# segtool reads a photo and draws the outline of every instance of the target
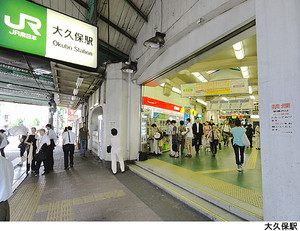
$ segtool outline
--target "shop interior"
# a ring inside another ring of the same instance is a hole
[[[253,35],[224,48],[220,48],[211,55],[194,64],[190,65],[167,77],[163,76],[143,86],[143,104],[141,136],[142,147],[142,151],[150,153],[149,137],[151,133],[151,126],[154,122],[161,131],[166,131],[166,120],[176,120],[179,127],[179,121],[184,120],[184,112],[185,108],[189,108],[191,121],[193,123],[196,117],[200,117],[200,122],[203,123],[212,119],[215,124],[222,126],[225,120],[228,120],[231,126],[234,127],[234,119],[239,118],[242,122],[243,127],[251,124],[254,128],[259,125],[259,114],[258,107],[259,103],[258,90],[257,57],[256,40],[256,35]],[[241,94],[230,94],[210,95],[199,97],[182,97],[181,90],[181,85],[189,83],[201,83],[212,82],[243,79],[248,80],[248,92]],[[161,153],[167,153],[169,149],[168,137],[164,137]],[[230,103],[230,107],[224,108],[221,106]]]

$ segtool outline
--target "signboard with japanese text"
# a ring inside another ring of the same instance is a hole
[[[2,0],[0,11],[0,36],[1,34],[0,46],[29,53],[63,61],[89,67],[93,68],[97,68],[97,27],[91,25],[68,16],[27,1],[21,0]]]
[[[294,131],[293,130],[293,111],[292,104],[290,103],[275,103],[271,104],[270,108],[271,114],[270,112],[271,134],[274,135],[292,135]]]
[[[169,110],[173,111],[180,112],[182,108],[183,107],[172,104],[161,101],[147,97],[143,97],[142,99],[143,101],[143,105],[144,105],[160,108]]]
[[[212,96],[219,95],[240,94],[249,93],[249,80],[247,79],[235,79],[233,80],[217,81],[213,82],[195,83],[193,83],[181,84],[181,96],[184,97],[191,97]]]
[[[220,101],[212,101],[208,102],[208,109],[212,111],[215,110],[250,110],[255,108],[254,105],[253,100],[249,99],[242,99],[238,100]]]

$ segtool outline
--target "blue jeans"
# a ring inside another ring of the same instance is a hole
[[[86,148],[87,142],[87,140],[80,140],[80,153],[81,157],[83,155],[85,155]]]

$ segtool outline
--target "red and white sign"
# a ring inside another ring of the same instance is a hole
[[[292,104],[290,103],[273,103],[275,104],[271,104],[270,110],[271,110],[270,116],[271,128],[271,134],[276,135],[292,135],[293,133],[293,115]]]
[[[159,108],[170,110],[178,112],[180,112],[182,108],[183,107],[172,104],[161,101],[147,97],[143,97],[143,105],[146,105]]]

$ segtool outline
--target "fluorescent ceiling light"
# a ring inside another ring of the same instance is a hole
[[[253,87],[249,86],[249,94],[252,94],[253,93],[252,88]]]
[[[75,96],[73,96],[71,97],[73,101],[75,101],[77,97]]]
[[[163,84],[160,84],[160,86],[164,87],[165,83],[161,83]]]
[[[205,72],[209,75],[217,71],[218,70],[211,70],[209,71]]]
[[[73,91],[73,95],[77,95],[78,93],[78,88],[75,88]]]
[[[225,101],[229,101],[226,97],[222,97],[223,100]]]
[[[206,105],[208,104],[204,101],[200,99],[196,99],[196,101],[202,104]]]
[[[196,77],[202,82],[208,82],[207,79],[206,79],[198,72],[192,72],[192,74]]]
[[[251,99],[255,100],[255,96],[251,95],[250,98]]]
[[[181,90],[177,89],[179,88],[172,87],[172,91],[176,92],[177,93],[181,94]]]
[[[84,79],[80,77],[77,78],[76,87],[79,88],[80,87]]]
[[[244,66],[240,68],[243,76],[245,78],[249,78],[248,67],[246,66]]]
[[[239,42],[235,44],[234,43],[233,47],[235,54],[236,58],[239,59],[243,59],[244,57],[244,52],[242,42]]]

